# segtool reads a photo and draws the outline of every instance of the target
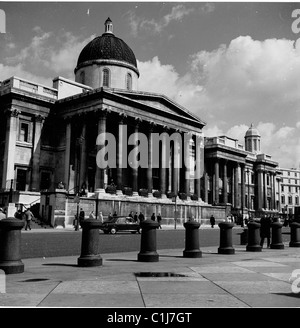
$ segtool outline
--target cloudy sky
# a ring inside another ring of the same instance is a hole
[[[74,79],[74,71],[79,53],[86,44],[95,37],[104,33],[104,21],[109,16],[113,22],[115,35],[124,40],[135,53],[140,71],[139,90],[163,93],[196,114],[208,124],[204,129],[205,136],[226,135],[235,138],[244,144],[244,135],[251,123],[258,128],[262,138],[262,151],[270,156],[283,168],[300,167],[300,32],[292,28],[300,26],[292,15],[293,11],[300,8],[300,3],[257,2],[126,2],[107,1],[99,2],[0,2],[0,9],[4,10],[6,15],[6,33],[0,34],[0,81],[14,75],[25,78],[50,86],[54,77],[59,76]]]

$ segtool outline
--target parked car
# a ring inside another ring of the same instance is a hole
[[[131,217],[120,216],[118,217],[114,217],[110,220],[104,221],[100,229],[101,230],[106,234],[111,233],[111,234],[115,234],[119,231],[128,231],[132,233],[141,233],[141,228],[139,223],[134,221]]]

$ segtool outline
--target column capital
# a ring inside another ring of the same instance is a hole
[[[140,124],[144,121],[139,117],[134,117],[134,123],[135,127],[139,128]]]
[[[45,116],[44,116],[40,114],[36,114],[35,117],[35,122],[41,123],[45,120]]]
[[[127,114],[123,111],[118,113],[119,117],[118,115],[119,123],[119,124],[123,124],[124,120],[128,119],[127,118]]]
[[[8,109],[6,113],[9,117],[18,117],[18,115],[22,112],[16,108],[12,107],[13,108]]]
[[[157,125],[154,121],[150,121],[148,122],[149,128],[149,132],[153,132],[154,128],[158,126]]]

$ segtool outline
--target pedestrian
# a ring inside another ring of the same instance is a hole
[[[133,218],[133,212],[131,211],[128,216],[132,218]]]
[[[83,209],[81,208],[80,207],[79,220],[79,224],[80,224],[84,221],[85,217],[85,213]]]
[[[151,216],[151,220],[154,221],[155,221],[155,214],[154,212]]]
[[[99,213],[99,220],[102,224],[103,222],[103,215],[101,211]]]
[[[215,219],[213,215],[210,217],[210,220],[211,228],[214,228],[215,223]]]
[[[158,228],[162,229],[161,224],[162,218],[160,213],[158,213],[157,217],[157,221],[159,225]]]
[[[270,247],[271,224],[272,222],[270,217],[268,216],[263,216],[260,221],[261,226],[260,227],[260,236],[261,238],[260,245],[263,249],[264,240],[266,237],[267,241],[267,248],[271,248]]]
[[[144,221],[145,219],[145,218],[142,212],[141,211],[138,218],[140,222],[140,223]]]
[[[25,211],[25,221],[26,219],[25,225],[25,229],[27,232],[27,229],[31,230],[31,221],[33,218],[34,217],[32,212],[31,212],[29,208]]]
[[[133,218],[134,220],[134,222],[138,222],[138,213],[136,212]]]
[[[0,208],[0,220],[6,219],[6,214],[4,212],[3,208]]]
[[[111,220],[113,217],[111,213],[111,211],[108,216],[108,220]]]
[[[117,217],[118,216],[116,210],[113,215],[113,217]]]
[[[91,211],[90,216],[89,214],[89,219],[95,219],[95,216],[94,211]]]

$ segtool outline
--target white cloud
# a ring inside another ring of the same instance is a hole
[[[128,18],[131,29],[131,33],[136,37],[139,30],[145,30],[155,34],[161,33],[171,22],[178,21],[182,21],[183,18],[195,12],[202,14],[207,14],[213,12],[215,8],[215,5],[211,3],[207,3],[202,5],[198,11],[193,7],[188,7],[182,4],[178,4],[172,7],[170,12],[162,17],[160,20],[150,19],[143,18],[138,16],[132,11],[130,11],[126,14]]]

